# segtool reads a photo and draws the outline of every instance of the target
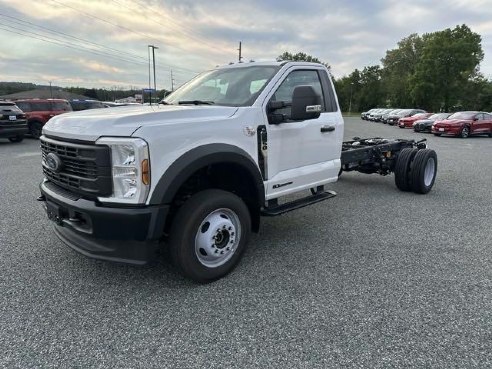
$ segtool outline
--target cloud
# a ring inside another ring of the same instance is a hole
[[[181,84],[201,71],[237,60],[238,41],[243,42],[243,55],[246,60],[273,60],[284,51],[309,53],[331,64],[334,75],[338,77],[369,65],[378,64],[387,50],[395,47],[397,42],[411,33],[432,32],[464,23],[482,35],[485,57],[481,70],[492,78],[492,8],[489,0],[436,0],[430,5],[428,1],[418,0],[403,2],[396,0],[385,0],[361,2],[354,0],[285,0],[281,3],[273,0],[250,0],[246,2],[175,0],[112,0],[61,0],[33,1],[3,0],[0,5],[0,31],[2,42],[0,61],[2,69],[1,79],[40,83],[50,76],[57,77],[60,85],[75,83],[88,87],[110,87],[118,84],[144,86],[148,83],[148,44],[154,44],[160,48],[156,50],[157,86],[170,88],[170,73]]]

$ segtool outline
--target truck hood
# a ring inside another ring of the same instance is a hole
[[[441,126],[460,125],[470,122],[470,120],[458,119],[449,119],[445,120],[442,120],[435,123]]]
[[[145,124],[184,124],[201,121],[210,121],[227,118],[235,114],[238,107],[181,105],[150,105],[136,106],[127,106],[87,110],[63,114],[51,118],[43,128],[43,134],[56,137],[89,141],[94,141],[103,136],[128,137]]]

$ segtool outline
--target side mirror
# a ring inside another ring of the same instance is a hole
[[[295,87],[292,97],[291,117],[290,118],[291,120],[300,121],[319,118],[322,109],[321,104],[321,98],[316,92],[312,86],[305,85],[307,86],[299,86]]]

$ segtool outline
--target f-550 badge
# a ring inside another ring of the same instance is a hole
[[[244,134],[247,136],[254,136],[256,133],[256,128],[252,126],[245,126],[243,129]]]

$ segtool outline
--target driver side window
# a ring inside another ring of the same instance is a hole
[[[316,92],[321,98],[322,112],[326,111],[325,109],[323,93],[319,76],[317,71],[313,70],[297,70],[292,72],[285,78],[272,97],[270,101],[282,101],[291,104],[293,92],[295,87],[308,85],[313,87]],[[289,106],[276,111],[277,114],[283,114],[287,116],[291,116],[291,107]]]

